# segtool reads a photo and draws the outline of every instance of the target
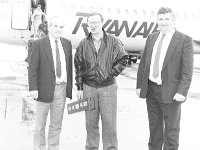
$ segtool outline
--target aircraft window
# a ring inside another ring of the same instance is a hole
[[[100,6],[98,9],[98,12],[102,13],[103,11],[103,10]]]
[[[75,11],[75,6],[73,5],[71,5],[70,9],[72,10],[70,11]]]
[[[93,7],[89,7],[89,12],[93,12]]]
[[[107,11],[108,14],[111,14],[111,8],[108,8]]]
[[[80,6],[80,12],[84,12],[84,6]]]
[[[180,14],[180,18],[183,19],[184,19],[184,14]]]
[[[195,19],[195,15],[193,14],[190,15],[191,19]]]
[[[128,15],[129,14],[129,10],[127,9],[125,9],[125,14]]]
[[[179,18],[179,14],[177,13],[175,14],[176,18]]]
[[[143,9],[142,14],[144,16],[146,16],[146,13]]]
[[[137,10],[133,10],[133,15],[135,16],[139,15],[138,14]]]
[[[192,14],[192,18],[195,19],[196,18],[195,14]]]
[[[154,17],[155,14],[154,11],[151,11],[151,17]]]
[[[120,14],[120,9],[118,7],[116,10],[116,14]]]
[[[184,18],[187,19],[188,15],[186,14],[184,14]]]

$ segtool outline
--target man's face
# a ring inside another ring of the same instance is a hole
[[[175,20],[175,19],[172,15],[171,13],[168,13],[164,14],[158,14],[157,18],[157,22],[160,30],[162,32],[168,32],[174,28]]]
[[[38,5],[37,9],[40,10],[41,9],[41,5]]]
[[[64,25],[65,25],[63,20],[62,20],[59,18],[55,18],[52,22],[51,26],[50,24],[49,27],[49,33],[52,37],[56,39],[60,37],[61,37],[62,34],[64,30]]]
[[[99,34],[102,30],[102,28],[103,24],[99,15],[94,15],[96,16],[90,16],[88,19],[88,25],[91,33],[94,34]]]

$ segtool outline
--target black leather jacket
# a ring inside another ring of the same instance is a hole
[[[83,83],[90,86],[98,88],[100,87],[104,87],[115,83],[116,82],[115,77],[119,75],[125,68],[127,63],[128,56],[125,51],[123,46],[120,40],[119,40],[115,37],[109,34],[108,34],[103,30],[104,34],[99,51],[97,53],[94,45],[93,42],[91,33],[85,38],[80,42],[76,50],[75,57],[74,56],[75,71],[76,75],[75,76],[77,89],[82,91],[83,87]]]

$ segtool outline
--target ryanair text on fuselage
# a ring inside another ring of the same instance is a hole
[[[158,30],[158,25],[154,22],[142,22],[134,21],[131,27],[129,27],[128,22],[127,20],[123,20],[121,24],[119,24],[119,20],[115,20],[110,19],[106,20],[103,26],[103,27],[106,31],[106,32],[114,35],[118,37],[121,34],[124,29],[127,37],[128,38],[134,38],[137,36],[141,36],[144,38],[146,38],[148,35],[149,34]],[[79,17],[74,28],[72,32],[72,34],[76,34],[78,31],[80,27],[82,27],[84,32],[87,37],[88,33],[89,35],[88,26],[86,22],[83,22],[84,17],[87,17],[89,13],[84,13],[78,12],[77,11],[76,16],[80,16]]]

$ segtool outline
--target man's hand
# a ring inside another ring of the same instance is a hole
[[[139,87],[137,90],[136,88],[136,92],[138,96],[139,97],[140,97],[140,93],[141,89]]]
[[[180,102],[184,102],[186,98],[184,98],[186,97],[178,93],[177,92],[173,98],[175,101]]]
[[[32,97],[35,101],[38,97],[38,91],[36,90],[34,91],[30,91],[29,94],[30,92],[30,97]]]
[[[79,90],[78,92],[77,90],[77,98],[78,100],[82,100],[83,98],[83,90]]]

